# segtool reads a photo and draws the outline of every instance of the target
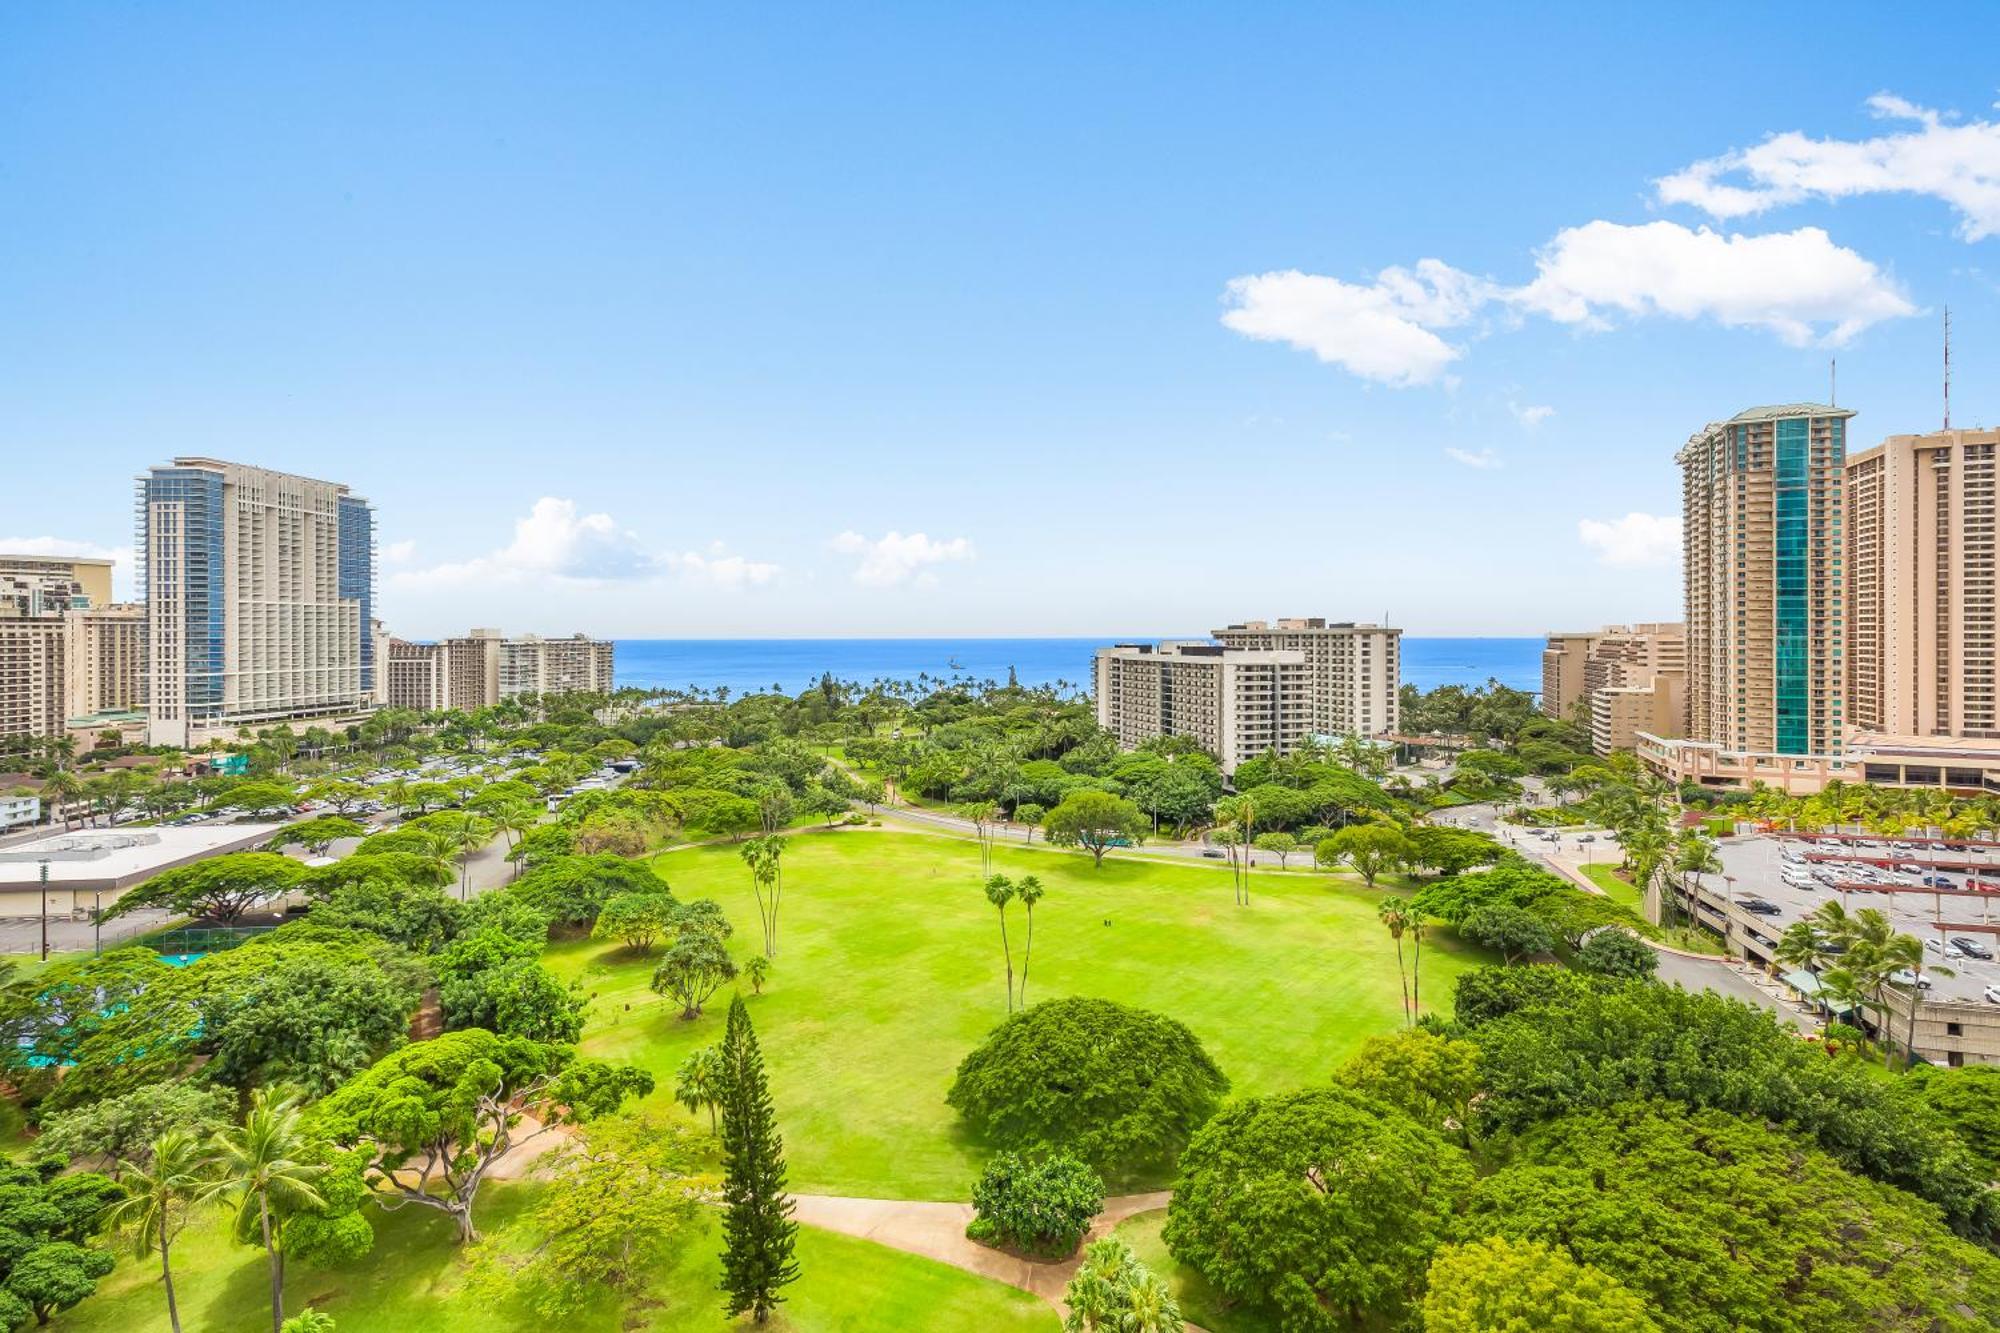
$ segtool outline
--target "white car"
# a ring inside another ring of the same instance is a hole
[[[1983,997],[1988,1003],[2000,1004],[2000,985],[1989,985],[1984,989]]]
[[[1921,990],[1929,990],[1933,984],[1932,979],[1906,968],[1892,973],[1888,979],[1893,984],[1904,986],[1914,986]]]

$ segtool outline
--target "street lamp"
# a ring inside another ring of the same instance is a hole
[[[49,956],[48,923],[48,885],[49,861],[45,858],[39,862],[39,876],[41,899],[40,938],[40,954],[42,961],[46,962]]]

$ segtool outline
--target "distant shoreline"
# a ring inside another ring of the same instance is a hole
[[[774,685],[791,694],[809,687],[825,671],[842,680],[938,680],[957,676],[1004,681],[1011,666],[1021,684],[1035,686],[1064,682],[1087,689],[1094,647],[1114,642],[1142,642],[1201,634],[1167,634],[1031,637],[668,639],[617,639],[615,679],[620,687],[730,689],[732,693],[767,691]],[[1405,636],[1402,641],[1402,680],[1426,691],[1444,684],[1483,685],[1490,677],[1516,689],[1539,690],[1542,636]]]

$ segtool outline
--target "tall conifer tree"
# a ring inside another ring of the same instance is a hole
[[[746,1006],[739,994],[732,1002],[722,1045],[722,1142],[724,1161],[724,1275],[720,1288],[729,1294],[725,1312],[732,1316],[749,1310],[760,1324],[783,1299],[780,1289],[797,1279],[799,1269],[793,1257],[797,1224],[791,1220],[792,1205],[786,1194],[786,1169],[762,1060]]]

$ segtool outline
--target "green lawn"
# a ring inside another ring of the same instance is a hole
[[[1162,1209],[1133,1215],[1115,1228],[1114,1235],[1128,1244],[1143,1263],[1166,1281],[1184,1317],[1213,1333],[1277,1333],[1277,1322],[1258,1312],[1229,1308],[1223,1297],[1200,1274],[1177,1263],[1160,1237],[1168,1213]]]
[[[963,1200],[990,1149],[964,1135],[943,1099],[957,1063],[1006,1013],[997,916],[982,896],[978,849],[970,841],[912,833],[848,830],[794,837],[785,856],[780,955],[764,995],[750,998],[786,1143],[793,1187],[803,1192]],[[1195,1031],[1242,1095],[1284,1090],[1325,1078],[1366,1037],[1402,1021],[1395,950],[1374,913],[1380,897],[1346,876],[1259,874],[1248,909],[1234,907],[1226,868],[1109,859],[1097,870],[1084,855],[1004,846],[995,851],[996,872],[1039,874],[1048,891],[1037,910],[1030,999],[1089,993],[1176,1016]],[[674,1069],[691,1049],[720,1038],[728,991],[691,1023],[647,989],[652,963],[601,943],[582,941],[552,947],[550,966],[582,980],[596,1001],[583,1045],[590,1054],[638,1062],[661,1081],[654,1100],[669,1101]],[[737,927],[732,946],[740,961],[759,944],[758,912],[736,847],[715,845],[664,854],[654,863],[682,898],[716,897]],[[1424,951],[1423,990],[1434,1008],[1447,1002],[1453,977],[1482,957],[1437,931]],[[1018,957],[1026,920],[1016,905],[1009,922]],[[1118,1188],[1166,1182],[1114,1181]]]
[[[965,1328],[1012,1333],[1052,1333],[1058,1326],[1053,1309],[1025,1293],[926,1259],[816,1229],[801,1228],[797,1252],[801,1274],[779,1316],[763,1327],[788,1333],[858,1333],[871,1329]],[[308,1303],[335,1316],[341,1333],[466,1333],[551,1327],[523,1313],[496,1309],[465,1289],[466,1264],[443,1218],[406,1209],[376,1216],[378,1239],[372,1255],[346,1271],[292,1265],[287,1276],[287,1311],[292,1314]],[[570,1333],[699,1333],[753,1325],[725,1320],[715,1284],[719,1276],[720,1223],[708,1215],[645,1296],[628,1304],[605,1297],[562,1327]],[[268,1288],[262,1250],[229,1243],[221,1222],[205,1220],[176,1246],[176,1284],[184,1328],[191,1330],[268,1328]],[[53,1319],[51,1327],[71,1333],[137,1333],[168,1329],[157,1264],[125,1258],[89,1301]],[[512,1249],[530,1243],[523,1217],[536,1187],[531,1184],[499,1184],[482,1193],[480,1225],[493,1243]]]
[[[1643,896],[1634,884],[1618,875],[1614,864],[1607,862],[1580,867],[1583,874],[1615,902],[1643,914]]]

